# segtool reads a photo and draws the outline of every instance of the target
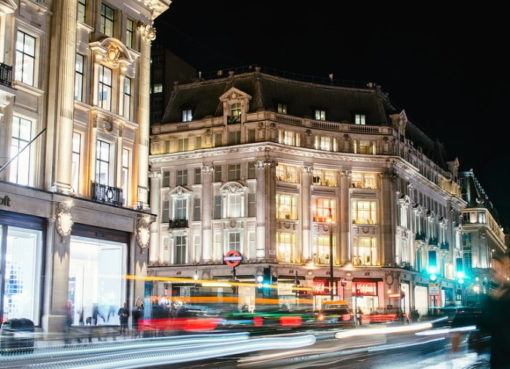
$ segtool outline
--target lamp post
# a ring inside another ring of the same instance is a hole
[[[329,226],[329,242],[330,250],[329,255],[330,255],[329,259],[330,265],[330,285],[329,283],[330,291],[330,298],[332,302],[334,298],[333,284],[334,286],[333,271],[333,225],[332,210],[330,205],[329,210],[329,214],[328,218]]]

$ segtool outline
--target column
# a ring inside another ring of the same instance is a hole
[[[311,260],[313,255],[313,245],[311,242],[311,216],[310,212],[311,206],[311,190],[313,170],[313,165],[305,164],[302,172],[301,189],[302,187],[301,196],[301,202],[302,230],[302,258],[305,262]]]
[[[395,228],[394,223],[395,204],[394,193],[394,181],[395,175],[391,169],[386,169],[386,172],[380,174],[380,181],[381,185],[380,196],[380,204],[381,208],[378,212],[379,216],[380,231],[381,239],[381,247],[378,249],[381,250],[381,254],[379,258],[380,263],[384,266],[393,264],[395,261],[395,247],[394,245],[395,241],[394,232]]]
[[[56,53],[52,53],[51,64],[55,63],[59,67],[50,69],[49,79],[55,81],[49,91],[49,105],[55,105],[51,112],[55,123],[55,135],[56,141],[51,150],[56,152],[54,159],[55,173],[53,188],[60,192],[68,193],[71,189],[72,144],[74,101],[74,85],[76,42],[76,22],[77,0],[55,0],[52,29],[56,30]]]
[[[159,233],[161,217],[160,214],[161,192],[161,172],[150,172],[150,179],[151,187],[150,196],[151,212],[157,215],[158,222],[154,222],[150,225],[151,235],[150,241],[149,260],[150,264],[158,261],[159,249],[162,247]]]
[[[350,247],[350,201],[349,190],[351,182],[351,171],[345,170],[340,172],[340,198],[338,207],[339,211],[338,214],[340,229],[340,264],[342,265],[351,260],[352,257]]]
[[[145,207],[147,207],[147,195],[148,185],[147,181],[149,148],[150,112],[150,61],[151,43],[155,38],[155,31],[151,24],[138,27],[141,35],[141,41],[139,65],[139,79],[137,115],[137,122],[139,125],[138,138],[137,142],[138,146],[138,201]]]
[[[202,249],[201,254],[202,262],[210,262],[212,257],[213,242],[212,231],[212,202],[213,200],[212,185],[213,167],[210,163],[202,166],[202,185],[201,208],[202,231],[201,244]]]
[[[276,173],[275,175],[276,167],[276,163],[271,160],[266,160],[264,163],[265,195],[264,200],[266,204],[265,211],[265,218],[267,219],[268,223],[265,229],[265,242],[266,258],[268,257],[271,259],[276,260],[277,253],[276,252],[276,233],[277,229],[276,218]]]
[[[265,181],[266,183],[265,161],[260,160],[255,163],[256,173],[256,259],[266,259],[266,234],[265,230],[266,226],[266,190]]]

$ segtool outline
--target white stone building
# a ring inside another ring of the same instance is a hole
[[[397,112],[378,86],[344,87],[291,80],[264,73],[257,68],[246,72],[175,86],[162,122],[152,126],[151,147],[151,208],[159,220],[152,225],[149,274],[157,276],[226,280],[232,278],[232,270],[223,263],[223,255],[229,250],[238,250],[245,258],[237,270],[237,280],[252,282],[268,268],[282,286],[300,285],[312,288],[315,305],[329,297],[330,230],[328,220],[331,211],[335,296],[367,311],[416,307],[423,313],[431,306],[439,306],[456,301],[455,260],[461,256],[459,225],[461,209],[464,205],[456,179],[456,162],[446,163],[442,146],[429,138],[408,120],[404,111]],[[194,293],[190,283],[174,281],[158,284],[157,293],[179,295]],[[253,305],[258,292],[256,287],[245,287],[242,304]],[[296,296],[293,290],[281,287],[277,293],[281,303]]]
[[[85,324],[88,317],[99,316],[91,325],[118,324],[117,310],[125,300],[132,304],[135,296],[143,296],[144,283],[125,280],[125,274],[145,275],[147,263],[148,227],[151,217],[148,207],[148,175],[150,58],[151,42],[154,38],[153,20],[169,7],[170,0],[38,0],[0,0],[0,199],[0,243],[1,247],[0,314],[1,319],[28,318],[45,331],[61,330],[69,317],[75,325]]]

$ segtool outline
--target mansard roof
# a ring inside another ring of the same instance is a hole
[[[460,172],[459,175],[459,179],[461,187],[463,199],[467,202],[467,208],[486,208],[491,213],[498,223],[500,223],[498,213],[492,202],[489,200],[488,196],[478,180],[475,175],[473,169],[468,170],[470,171]]]

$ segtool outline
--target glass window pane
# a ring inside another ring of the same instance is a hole
[[[35,56],[35,38],[26,34],[25,33],[24,47],[23,49],[25,53],[31,56]]]

